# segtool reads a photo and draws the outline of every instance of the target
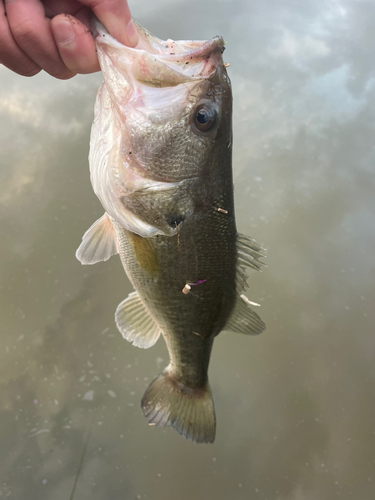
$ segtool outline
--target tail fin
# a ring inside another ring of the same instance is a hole
[[[149,423],[158,426],[171,426],[180,434],[188,440],[198,443],[212,443],[215,438],[216,421],[213,401],[211,392],[208,381],[204,387],[196,389],[192,389],[178,382],[172,378],[167,367],[149,386],[142,399],[141,405],[144,414]]]

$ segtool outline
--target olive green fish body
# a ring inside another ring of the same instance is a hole
[[[233,210],[232,188],[228,195],[220,198],[228,209],[228,215],[217,211],[218,204],[216,200],[209,198],[205,200],[205,206],[200,207],[188,220],[181,224],[181,229],[173,237],[157,236],[148,239],[150,246],[145,248],[138,242],[141,237],[130,233],[114,222],[122,262],[129,278],[148,309],[160,327],[168,347],[173,375],[178,381],[190,387],[200,387],[206,383],[208,366],[213,339],[223,328],[234,306],[236,295],[235,277],[236,273],[236,231]],[[154,279],[155,269],[142,265],[141,251],[154,254],[157,264],[158,279]],[[186,284],[191,287],[188,293],[182,293]]]
[[[170,355],[170,364],[149,386],[142,399],[142,410],[149,423],[158,426],[171,426],[184,437],[198,443],[214,442],[216,425],[214,406],[207,374],[214,338],[224,329],[246,334],[258,334],[266,327],[251,307],[250,302],[244,295],[248,268],[260,269],[262,250],[252,239],[237,233],[234,212],[232,168],[232,99],[231,86],[222,57],[224,42],[220,36],[208,41],[161,41],[138,25],[139,43],[135,49],[123,46],[109,35],[98,21],[94,25],[98,55],[105,82],[98,92],[91,136],[89,162],[92,186],[104,209],[105,214],[88,229],[76,254],[82,264],[93,264],[119,254],[124,268],[135,290],[118,305],[115,315],[116,324],[125,339],[142,348],[150,348],[163,335]]]

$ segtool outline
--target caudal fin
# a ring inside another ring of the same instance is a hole
[[[204,387],[196,389],[192,389],[174,380],[170,375],[167,367],[149,386],[142,399],[141,405],[144,414],[149,423],[160,427],[169,426],[173,427],[176,431],[188,440],[198,443],[212,443],[215,438],[216,421],[213,401],[211,392],[208,381]]]

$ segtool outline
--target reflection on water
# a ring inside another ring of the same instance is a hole
[[[216,340],[209,373],[218,415],[217,441],[211,446],[189,444],[170,429],[149,428],[138,407],[147,383],[166,365],[167,355],[163,341],[148,351],[139,350],[124,341],[116,329],[113,316],[116,306],[131,290],[118,259],[84,268],[73,256],[84,232],[103,212],[90,186],[87,161],[89,129],[100,75],[80,77],[65,83],[42,75],[26,80],[0,67],[1,90],[0,101],[0,306],[1,328],[0,373],[1,388],[0,411],[0,496],[18,499],[69,499],[89,431],[91,432],[75,494],[75,499],[232,499],[305,500],[340,498],[375,498],[374,356],[375,246],[374,160],[375,88],[374,53],[375,5],[369,2],[343,1],[232,1],[165,0],[156,4],[143,0],[133,5],[133,13],[143,25],[162,38],[206,38],[221,33],[228,42],[226,53],[234,94],[235,179],[238,228],[268,248],[268,270],[252,276],[249,298],[261,303],[267,331],[256,339],[225,333]]]

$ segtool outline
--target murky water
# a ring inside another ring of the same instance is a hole
[[[198,0],[139,0],[131,5],[138,20],[161,38],[207,38],[221,33],[228,42],[225,54],[234,91],[234,171],[238,228],[268,249],[268,267],[263,274],[252,273],[249,298],[262,304],[261,313],[268,330],[256,338],[224,333],[215,341],[209,376],[215,399],[218,423],[216,443],[197,446],[182,439],[172,430],[149,427],[140,410],[140,398],[151,379],[166,365],[168,357],[163,340],[149,351],[135,348],[122,339],[114,324],[114,308],[132,290],[118,259],[84,268],[73,256],[84,232],[103,212],[90,186],[87,158],[95,95],[102,77],[98,74],[61,82],[42,74],[27,80],[0,67],[0,306],[1,328],[0,369],[0,497],[24,500],[69,500],[80,464],[83,460],[74,499],[287,500],[373,499],[375,495],[375,177],[375,64],[375,3],[362,1]]]

